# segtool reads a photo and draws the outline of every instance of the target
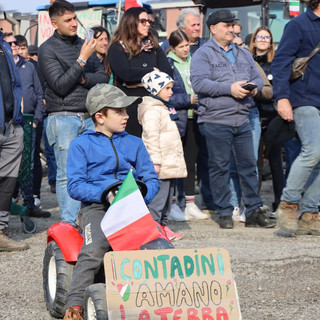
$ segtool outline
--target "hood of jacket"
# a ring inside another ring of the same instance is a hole
[[[138,120],[141,125],[142,119],[145,113],[151,105],[154,106],[156,106],[165,110],[167,110],[167,107],[159,100],[155,99],[150,96],[145,96],[144,98],[143,96],[143,101],[139,104],[138,109]]]

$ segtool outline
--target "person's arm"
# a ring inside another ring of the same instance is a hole
[[[83,67],[75,60],[69,68],[65,71],[55,51],[51,46],[47,45],[42,45],[39,49],[39,65],[46,82],[55,93],[61,96],[66,96],[75,86],[79,85],[79,81],[84,71]]]
[[[151,107],[145,111],[142,120],[141,124],[143,128],[143,141],[154,164],[160,165],[160,167],[162,163],[161,156],[160,138],[161,124],[161,112]]]
[[[147,186],[148,190],[147,194],[144,199],[145,199],[146,205],[150,203],[157,193],[160,187],[160,181],[156,172],[154,169],[154,165],[150,158],[150,156],[145,146],[141,140],[141,141],[138,147],[137,151],[137,155],[136,159],[135,168],[138,179],[143,181]]]
[[[256,100],[263,101],[271,100],[273,97],[273,90],[272,86],[267,77],[264,71],[258,63],[256,61],[256,65],[258,69],[263,80],[263,87],[261,90],[255,97]]]
[[[148,73],[154,70],[153,67],[134,67],[129,64],[128,55],[124,50],[120,44],[116,43],[111,45],[108,51],[108,60],[112,71],[115,76],[119,78],[126,83],[140,83],[143,76]]]
[[[87,62],[84,68],[84,75],[85,81],[83,85],[83,86],[89,90],[90,89],[94,86],[99,83],[108,83],[109,81],[109,77],[106,72],[103,66],[100,62],[95,52],[87,61]]]
[[[297,53],[300,47],[303,40],[303,33],[295,21],[290,21],[285,27],[283,34],[272,63],[273,87],[274,96],[277,103],[277,110],[281,118],[289,121],[293,121],[293,116],[292,107],[290,101],[290,80],[291,68],[293,60],[297,57]]]
[[[44,113],[43,93],[40,81],[36,70],[34,66],[35,65],[29,64],[31,65],[32,73],[33,84],[34,92],[36,96],[37,100],[36,105],[34,112],[34,120],[33,118],[34,127],[38,126],[42,121]]]
[[[70,196],[72,198],[79,201],[85,202],[100,203],[101,201],[101,196],[104,190],[98,187],[91,183],[88,183],[87,168],[87,164],[85,148],[76,138],[75,140],[71,141],[68,153],[67,164],[67,189]]]
[[[173,72],[173,77],[174,81],[173,88],[173,94],[170,100],[174,105],[177,110],[183,110],[188,109],[192,107],[191,99],[191,95],[186,93],[186,92],[183,81],[177,69],[175,68]]]

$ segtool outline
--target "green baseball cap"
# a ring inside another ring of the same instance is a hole
[[[143,98],[136,96],[128,96],[120,89],[112,85],[106,84],[97,84],[89,90],[86,101],[86,107],[90,116],[91,116],[100,110],[105,107],[116,108],[120,108],[127,107],[136,102],[141,103]]]

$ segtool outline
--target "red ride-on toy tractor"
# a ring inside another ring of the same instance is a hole
[[[77,257],[80,252],[83,241],[81,219],[79,215],[79,230],[70,224],[61,222],[53,225],[47,230],[47,245],[43,262],[43,282],[44,296],[47,308],[50,314],[54,317],[62,319],[66,311],[65,297],[70,288],[72,277],[73,269],[77,261]],[[85,312],[85,319],[91,320],[94,319],[104,320],[108,319],[104,270],[103,264],[95,278],[95,283],[86,289],[84,306]],[[140,250],[165,249],[173,248],[173,246],[163,233],[158,238],[141,246]],[[115,195],[122,181],[120,181],[108,187],[103,193],[102,198],[102,203],[107,207],[109,206],[107,195],[111,192]],[[147,192],[147,186],[142,182],[138,180],[136,181],[144,198]]]

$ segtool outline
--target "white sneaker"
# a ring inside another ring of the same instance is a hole
[[[42,209],[41,202],[41,200],[39,199],[37,195],[33,195],[34,201],[34,206],[40,208],[38,209]]]
[[[244,207],[240,216],[239,221],[245,223],[246,221],[246,214],[245,216],[246,207]]]
[[[194,202],[188,202],[187,201],[185,210],[184,212],[186,217],[187,217],[190,219],[208,219],[209,217],[209,216],[201,211]]]
[[[176,203],[172,203],[171,209],[168,218],[168,220],[175,221],[186,221],[191,219],[187,217],[186,216],[180,208]]]
[[[235,221],[239,221],[240,219],[240,215],[241,217],[240,212],[240,208],[238,207],[234,207],[233,214],[233,220]]]

